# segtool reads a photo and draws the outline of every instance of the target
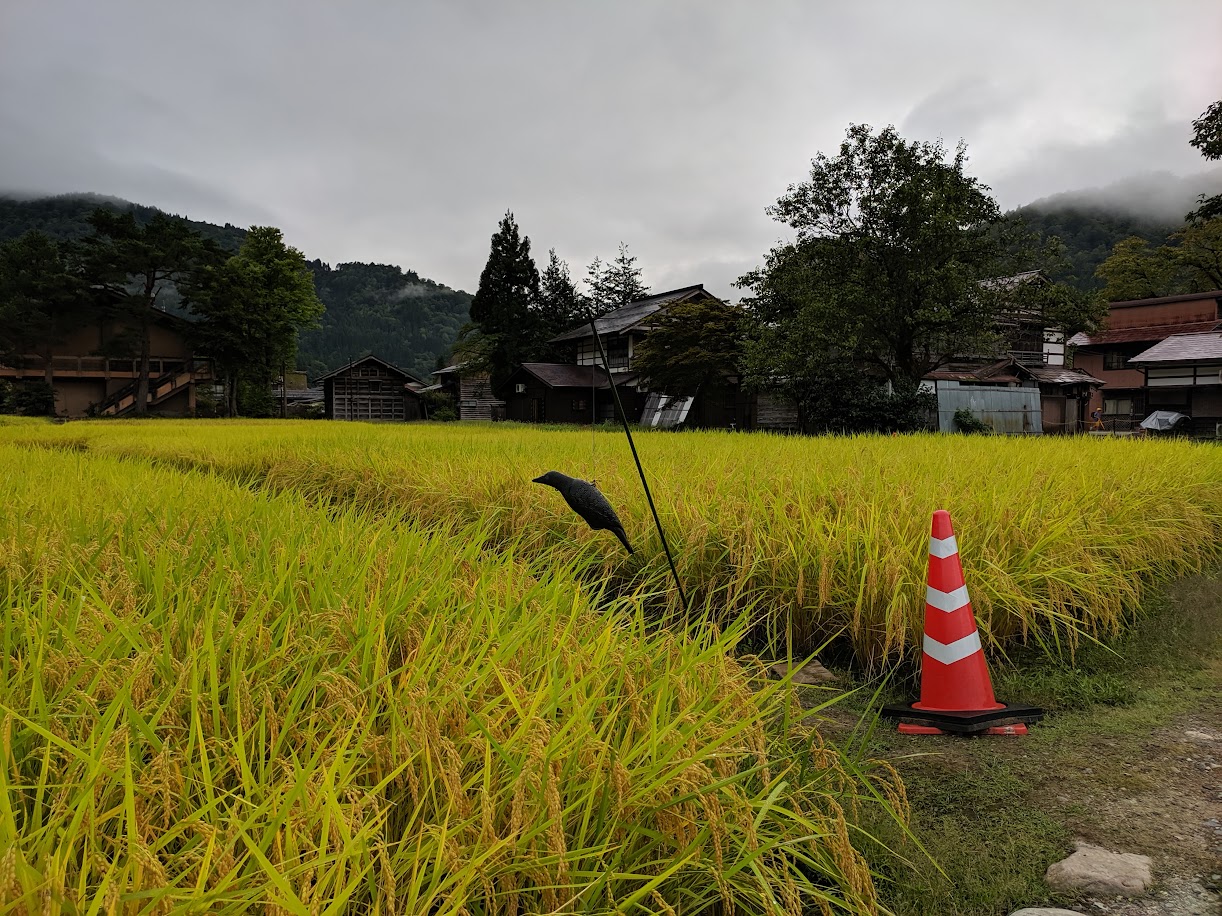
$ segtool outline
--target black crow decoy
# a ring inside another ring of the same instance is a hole
[[[559,491],[571,509],[583,518],[592,530],[609,530],[622,542],[630,555],[634,552],[627,538],[624,528],[612,506],[598,489],[587,481],[571,477],[557,471],[550,471],[532,481],[549,486]]]

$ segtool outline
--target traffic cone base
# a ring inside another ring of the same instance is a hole
[[[956,734],[935,727],[901,722],[897,727],[897,731],[903,734],[916,735],[943,735]],[[1016,724],[990,727],[981,732],[966,733],[1003,736],[1019,736],[1028,734],[1027,725],[1020,723]]]
[[[883,716],[899,720],[899,731],[906,734],[982,734],[1019,735],[1027,733],[1026,724],[1038,721],[1043,712],[1035,707],[999,703],[994,696],[981,642],[964,579],[957,544],[949,513],[939,509],[932,517],[923,642],[920,699],[912,704],[883,708]]]

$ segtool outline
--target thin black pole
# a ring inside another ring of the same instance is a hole
[[[591,320],[590,325],[608,377],[608,381],[638,472],[673,578],[681,598],[685,614],[689,611],[689,603],[676,569],[671,552],[650,491],[649,486],[632,437],[628,421],[612,376],[608,358],[593,320]]]

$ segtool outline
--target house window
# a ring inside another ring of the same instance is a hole
[[[607,354],[607,359],[613,371],[629,368],[628,343],[624,338],[604,338],[604,344]],[[581,341],[577,344],[576,361],[578,365],[589,365],[602,366],[603,362],[595,341],[591,339]]]
[[[1103,361],[1105,370],[1119,370],[1127,368],[1127,363],[1128,359],[1125,353],[1119,350],[1109,350],[1104,353]]]
[[[1133,401],[1131,397],[1117,397],[1113,398],[1105,398],[1103,410],[1104,414],[1110,416],[1121,416],[1128,417],[1132,415]]]
[[[571,403],[572,411],[575,413],[585,413],[588,409],[588,401],[585,399],[574,399]]]

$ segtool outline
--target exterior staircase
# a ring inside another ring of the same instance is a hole
[[[181,367],[165,373],[158,377],[150,379],[147,406],[155,406],[197,381],[211,378],[211,366],[206,361],[198,362],[191,360]],[[95,406],[94,411],[97,416],[120,416],[136,408],[139,378],[114,392]]]

